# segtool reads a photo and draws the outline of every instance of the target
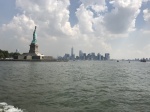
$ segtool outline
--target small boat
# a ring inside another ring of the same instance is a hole
[[[119,60],[116,61],[119,62]]]

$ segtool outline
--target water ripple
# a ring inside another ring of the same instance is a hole
[[[58,63],[34,62],[0,62],[0,102],[6,102],[19,108],[25,109],[31,112],[68,112],[116,112],[148,112],[150,109],[150,87],[150,74],[150,63],[131,62],[130,64],[126,61],[118,63],[111,61],[98,62],[98,61],[80,61],[78,62],[62,62]]]

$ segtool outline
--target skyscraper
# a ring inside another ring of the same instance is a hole
[[[71,49],[71,57],[73,57],[73,46]]]
[[[83,53],[80,49],[79,54],[79,59],[82,60],[83,58]]]
[[[95,53],[93,51],[91,54],[91,60],[95,60]]]
[[[97,60],[101,60],[101,54],[99,52],[97,55]]]
[[[75,56],[73,52],[73,46],[71,49],[71,54],[70,59],[73,60],[75,59]]]
[[[109,53],[105,53],[105,60],[110,60],[110,54]]]

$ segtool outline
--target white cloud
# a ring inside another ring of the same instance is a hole
[[[142,1],[140,0],[115,0],[112,2],[111,0],[111,4],[116,8],[114,10],[113,8],[111,12],[106,14],[104,18],[104,21],[106,29],[112,33],[116,34],[123,33],[127,33],[134,30],[135,28],[135,22],[136,18],[138,15],[140,11],[140,8],[142,4]]]
[[[140,8],[142,4],[142,0],[112,0],[110,1],[114,8],[114,9],[111,10],[111,12],[107,12],[107,8],[105,0],[99,1],[101,0],[86,1],[88,0],[81,0],[82,4],[82,8],[81,6],[78,10],[83,9],[84,6],[84,12],[88,11],[92,13],[93,16],[90,16],[90,21],[88,16],[87,15],[87,19],[89,23],[92,24],[93,27],[92,28],[96,31],[94,32],[97,36],[97,34],[104,34],[108,33],[108,35],[114,35],[114,37],[120,37],[120,36],[123,32],[123,35],[128,35],[125,33],[128,33],[133,31],[136,29],[135,26],[136,17],[137,17],[140,11]],[[97,15],[97,17],[94,17],[94,16],[95,12],[101,12],[100,11],[100,10],[105,12],[105,13]],[[92,10],[96,11],[94,12],[92,12],[89,7],[93,7]],[[87,26],[87,28],[91,28],[91,25],[89,26]],[[104,35],[100,35],[100,37],[103,37]],[[110,37],[106,35],[104,36],[106,37]],[[80,17],[78,14],[77,17]],[[80,19],[79,22],[80,24]],[[98,4],[98,8],[97,6]],[[85,17],[83,18],[85,19]],[[83,20],[85,21],[87,20]],[[98,30],[99,28],[99,32]],[[82,24],[81,25],[82,27]]]
[[[144,20],[149,23],[150,23],[150,10],[148,9],[144,9],[146,10],[143,10],[144,15],[142,16],[144,16]]]
[[[69,12],[68,7],[70,4],[69,0],[62,0],[64,1],[58,0],[44,0],[44,2],[41,0],[31,0],[33,1],[27,0],[25,1],[19,0],[16,1],[17,7],[18,7],[22,9],[28,17],[32,18],[37,25],[38,26],[40,26],[40,30],[42,30],[43,34],[46,33],[47,33],[52,36],[56,36],[55,37],[59,36],[74,35],[71,33],[73,33],[71,29],[70,23],[68,22],[69,18]]]
[[[150,0],[143,0],[141,1],[146,2],[150,1]]]
[[[102,12],[106,10],[107,10],[106,4],[105,0],[81,0],[82,4],[86,7],[84,8],[89,8],[90,7],[96,12]]]
[[[93,14],[91,11],[87,10],[86,9],[84,6],[85,5],[81,5],[77,10],[76,14],[79,22],[78,25],[81,32],[81,33],[85,34],[93,32],[92,24]]]

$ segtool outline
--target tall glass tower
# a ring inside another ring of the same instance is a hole
[[[73,46],[71,49],[71,56],[73,56]]]

